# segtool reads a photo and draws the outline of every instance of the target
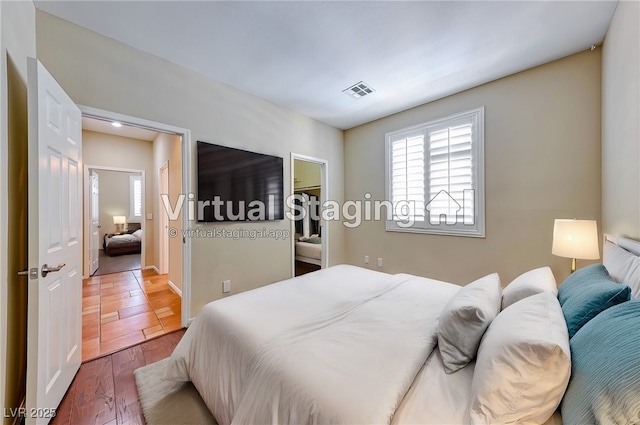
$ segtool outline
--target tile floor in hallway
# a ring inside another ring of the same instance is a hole
[[[83,351],[82,356],[83,362],[128,347],[181,328],[181,298],[168,286],[168,275],[159,275],[151,270],[134,270],[111,274],[91,277],[83,281],[83,316],[82,323]]]

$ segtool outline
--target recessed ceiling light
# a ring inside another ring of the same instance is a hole
[[[118,122],[112,122],[111,125],[117,128],[122,127],[122,124]]]
[[[351,96],[357,99],[365,96],[374,92],[375,90],[371,87],[362,81],[361,81],[343,90],[343,94],[344,93]]]

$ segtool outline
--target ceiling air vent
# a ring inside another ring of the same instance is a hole
[[[357,83],[344,90],[342,92],[357,99],[365,96],[374,92],[375,90],[362,81]]]

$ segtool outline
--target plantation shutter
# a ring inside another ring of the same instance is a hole
[[[484,108],[477,109],[392,132],[386,134],[386,192],[392,214],[387,215],[386,230],[477,237],[484,237]]]
[[[467,224],[473,224],[474,219],[473,198],[474,189],[473,174],[473,126],[472,117],[466,117],[448,125],[430,128],[428,133],[429,167],[428,180],[430,207],[431,215],[440,215],[457,216],[457,222],[463,222]]]
[[[142,180],[140,176],[130,176],[130,192],[131,190],[130,200],[131,214],[132,218],[142,217]]]
[[[398,139],[391,142],[391,200],[393,205],[397,205],[408,202],[407,209],[409,210],[400,212],[403,216],[412,215],[416,221],[423,221],[425,214],[425,163],[424,161],[425,157],[424,134],[411,136]],[[398,211],[394,210],[394,219],[398,219]]]

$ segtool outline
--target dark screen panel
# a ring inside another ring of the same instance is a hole
[[[251,152],[198,141],[197,145],[198,167],[198,192],[197,197],[198,205],[206,201],[213,201],[217,195],[223,204],[218,209],[219,215],[215,216],[215,210],[212,206],[202,208],[203,214],[199,212],[201,208],[197,207],[198,221],[202,222],[255,220],[246,213],[255,207],[249,203],[256,201],[262,202],[265,206],[265,220],[269,220],[268,211],[272,211],[272,220],[282,220],[284,216],[283,177],[283,159],[279,157]],[[242,212],[240,203],[244,203],[244,217],[236,218]]]

